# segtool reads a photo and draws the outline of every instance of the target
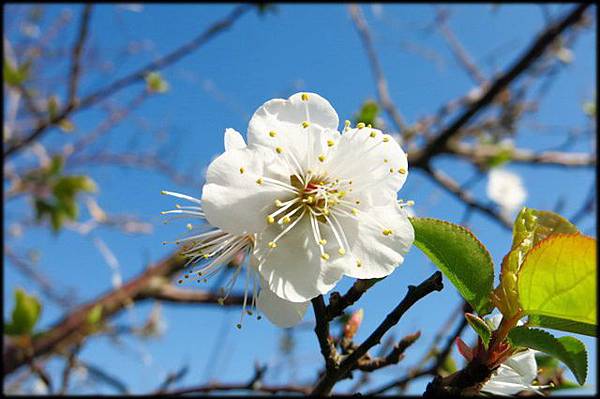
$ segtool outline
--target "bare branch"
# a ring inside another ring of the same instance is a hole
[[[244,4],[237,7],[227,16],[211,25],[209,28],[189,42],[183,45],[166,55],[150,63],[136,71],[84,97],[76,104],[72,103],[68,103],[62,111],[57,113],[53,118],[43,121],[23,138],[8,145],[4,152],[4,156],[8,157],[13,155],[39,138],[48,128],[66,118],[73,113],[87,108],[101,101],[126,87],[136,83],[143,82],[146,76],[150,72],[160,70],[174,63],[203,45],[218,34],[228,29],[235,21],[249,10],[252,6],[248,4]]]
[[[371,34],[361,10],[355,3],[349,6],[349,11],[365,48],[369,59],[376,83],[378,97],[380,103],[393,121],[400,134],[404,131],[404,125],[403,118],[394,104],[390,97],[386,80],[381,66],[373,45]]]
[[[495,98],[536,61],[541,57],[559,35],[568,28],[580,21],[584,13],[590,5],[589,3],[583,3],[575,7],[562,19],[546,28],[531,45],[514,63],[509,69],[498,77],[489,87],[483,95],[460,115],[444,130],[431,141],[420,152],[419,156],[413,160],[413,166],[422,167],[429,162],[432,156],[445,150],[449,140],[461,131],[462,128],[478,113],[491,103]]]
[[[81,21],[79,27],[78,36],[75,45],[73,46],[71,60],[71,66],[69,76],[69,83],[67,101],[68,104],[75,104],[77,101],[77,89],[80,81],[81,63],[82,55],[85,42],[88,35],[91,14],[92,8],[92,4],[84,4],[84,8],[82,12]]]

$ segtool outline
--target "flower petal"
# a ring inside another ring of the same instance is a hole
[[[230,128],[226,128],[224,136],[224,143],[225,151],[236,149],[241,149],[246,147],[246,144],[241,134],[234,129]]]
[[[343,275],[343,269],[337,267],[330,261],[326,261],[321,258],[320,251],[313,238],[309,218],[305,216],[287,233],[277,241],[277,247],[272,249],[268,245],[282,230],[277,226],[272,226],[259,236],[256,243],[257,249],[256,254],[261,262],[258,269],[272,291],[281,298],[294,302],[305,302],[332,289],[337,282]]]
[[[329,173],[340,178],[351,178],[353,182],[353,193],[363,195],[368,195],[373,205],[385,205],[392,199],[396,200],[396,194],[402,187],[408,175],[408,165],[407,156],[396,140],[377,129],[364,127],[359,129],[348,129],[341,135],[335,152],[331,154]]]
[[[313,93],[297,93],[287,100],[279,99],[274,99],[267,102],[257,110],[249,122],[248,133],[248,140],[249,144],[265,146],[293,158],[288,160],[290,164],[299,165],[303,171],[307,169],[312,165],[319,162],[318,157],[327,151],[329,140],[336,140],[340,137],[337,129],[339,122],[337,114],[329,102],[317,94]],[[307,100],[302,99],[306,94]]]
[[[202,206],[207,219],[210,224],[232,234],[256,233],[262,231],[267,225],[265,217],[273,206],[274,198],[285,198],[290,196],[289,192],[277,186],[259,183],[261,178],[274,175],[269,166],[272,162],[273,154],[261,148],[248,147],[241,149],[230,149],[217,158],[209,165],[206,180],[202,194]]]
[[[335,265],[344,269],[344,274],[351,277],[364,279],[385,277],[404,261],[404,256],[410,248],[414,240],[414,230],[404,210],[394,202],[390,205],[375,207],[359,212],[355,219],[348,217],[342,217],[338,218],[350,247],[345,256],[334,261]]]
[[[260,291],[258,296],[257,303],[258,308],[263,312],[270,321],[279,327],[286,328],[292,327],[302,321],[307,309],[309,302],[292,302],[282,299],[270,290],[266,284]]]

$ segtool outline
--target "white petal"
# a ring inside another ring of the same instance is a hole
[[[242,135],[234,129],[230,128],[226,128],[224,136],[224,143],[225,151],[236,149],[241,149],[246,147],[246,144]]]
[[[353,182],[353,189],[355,194],[366,195],[371,198],[371,203],[377,205],[383,205],[396,198],[396,194],[402,187],[408,175],[408,165],[407,156],[398,143],[391,136],[383,134],[380,130],[365,127],[361,129],[349,129],[342,134],[335,152],[331,157],[329,173],[341,178],[351,178]]]
[[[338,218],[346,235],[350,249],[344,257],[336,259],[334,265],[344,268],[344,273],[351,277],[363,279],[385,277],[404,261],[404,256],[410,248],[414,240],[414,230],[404,211],[396,203],[386,206],[374,207],[358,213],[358,221],[349,217],[343,218]],[[386,235],[382,232],[389,229],[392,234]],[[356,260],[361,262],[359,267]]]
[[[504,364],[509,367],[516,371],[521,377],[523,384],[529,385],[536,378],[537,374],[537,363],[536,363],[534,351],[529,349],[522,352],[516,354],[510,357]]]
[[[277,198],[285,199],[291,194],[283,189],[266,184],[258,184],[256,180],[267,175],[273,176],[268,167],[272,162],[273,155],[263,149],[248,147],[241,149],[231,149],[220,156],[209,165],[206,180],[202,194],[202,204],[206,217],[210,224],[232,234],[256,233],[262,231],[267,226],[266,216],[273,207],[273,201]]]
[[[269,320],[276,325],[283,328],[289,328],[299,323],[303,318],[306,312],[309,302],[292,302],[284,300],[275,294],[266,286],[260,290],[257,301],[258,308],[262,311]]]
[[[273,292],[281,298],[294,302],[305,302],[332,289],[343,274],[343,269],[337,267],[330,261],[322,260],[320,251],[313,238],[309,218],[305,216],[298,224],[277,242],[277,247],[273,249],[268,247],[268,243],[274,239],[281,230],[278,226],[272,226],[259,236],[256,243],[257,249],[257,255],[260,259],[261,263],[258,268],[260,273],[266,281]]]
[[[248,140],[249,144],[265,146],[274,150],[278,148],[293,155],[304,171],[317,161],[318,156],[326,152],[328,148],[327,141],[331,139],[336,140],[339,136],[337,129],[339,122],[337,114],[329,102],[317,94],[313,93],[297,93],[287,100],[279,99],[274,99],[267,102],[258,109],[250,120],[248,130]],[[308,95],[308,101],[301,100],[304,94]],[[303,126],[303,122],[308,122],[307,127]]]

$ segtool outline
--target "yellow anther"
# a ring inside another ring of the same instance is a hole
[[[351,123],[349,120],[345,120],[344,125],[345,129],[346,128],[350,127]]]
[[[270,137],[274,137],[278,134],[274,131],[270,131],[269,134]]]
[[[356,216],[356,214],[357,216],[359,212],[358,209],[354,208],[352,208],[351,213]]]
[[[290,222],[290,218],[288,216],[284,216],[282,219],[282,223],[286,224]]]
[[[325,245],[327,244],[327,240],[325,239],[321,239],[320,241],[319,239],[319,244],[321,245]]]
[[[323,212],[323,213],[325,216],[329,216],[330,215],[330,211],[328,209],[324,209]]]
[[[390,173],[394,173],[394,169],[392,168],[389,169]]]
[[[414,206],[415,204],[416,203],[412,200],[408,200],[406,203],[407,206]]]
[[[188,223],[186,226],[187,230],[192,230],[193,227],[191,223]]]
[[[325,155],[321,154],[318,158],[320,162],[324,162],[326,158]]]
[[[390,161],[388,159],[384,159],[384,163],[388,163]]]
[[[360,201],[358,200],[357,200],[354,202],[358,205],[360,205]]]
[[[390,138],[388,135],[385,135],[383,138],[383,142],[389,142]]]
[[[276,147],[275,151],[279,154],[281,154],[283,152],[283,148],[281,147]]]
[[[327,143],[328,147],[330,147],[334,146],[335,142],[333,140],[329,139],[328,141],[327,139]]]
[[[361,267],[362,265],[362,261],[358,259],[356,261],[356,265],[357,267]]]
[[[383,229],[383,234],[386,236],[388,236],[394,233],[393,232],[393,231],[389,229],[385,229],[384,231]]]
[[[367,126],[368,128],[372,128],[372,124],[368,124]]]
[[[405,174],[407,173],[406,169],[402,168],[399,168],[398,171],[400,174]]]
[[[371,131],[370,136],[371,138],[375,138],[377,134],[376,133],[375,131]]]
[[[206,259],[210,258],[210,254],[205,254],[204,253],[203,258]]]
[[[324,252],[321,256],[322,259],[325,260],[329,260],[330,257],[329,254],[325,253]]]
[[[272,241],[268,243],[269,248],[273,249],[277,247],[277,243],[273,241]]]
[[[343,256],[344,255],[346,254],[346,250],[343,248],[339,248],[338,251],[339,255]]]
[[[278,208],[279,207],[283,206],[283,202],[281,200],[277,199],[275,200],[275,204]]]
[[[267,222],[270,224],[274,223],[275,221],[274,217],[269,215],[269,216],[266,217]]]
[[[304,93],[301,96],[302,101],[308,101],[309,97],[308,94]]]
[[[314,197],[312,196],[308,196],[306,200],[306,201],[308,204],[312,204],[314,201]]]
[[[306,127],[310,126],[310,123],[306,121],[304,121],[303,123],[302,121],[302,127],[304,128],[308,128]]]
[[[240,168],[239,170],[242,175],[245,171],[245,168],[241,167]]]
[[[264,181],[263,178],[258,178],[256,181],[257,184],[262,185]]]
[[[359,123],[355,126],[359,129],[363,129],[365,127],[365,123],[361,122]]]
[[[344,191],[340,191],[338,194],[338,198],[341,199],[345,197],[346,196],[346,192]]]

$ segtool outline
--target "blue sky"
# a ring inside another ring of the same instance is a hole
[[[232,29],[162,72],[171,90],[144,103],[135,113],[135,117],[120,125],[101,143],[103,147],[116,152],[127,148],[133,138],[140,149],[163,148],[166,161],[201,180],[205,166],[223,150],[222,133],[228,126],[244,132],[254,110],[268,99],[288,96],[299,90],[319,93],[330,101],[342,119],[350,119],[365,100],[376,96],[368,60],[344,5],[288,4],[277,6],[277,13],[259,16],[254,11],[241,18]],[[166,374],[186,364],[192,369],[182,384],[197,384],[213,376],[233,382],[248,379],[257,360],[274,366],[268,379],[282,383],[289,375],[275,373],[275,363],[283,361],[277,349],[283,332],[264,321],[247,319],[241,332],[234,328],[239,311],[163,305],[168,331],[162,338],[141,342],[125,337],[125,347],[114,347],[106,337],[91,338],[79,356],[104,368],[128,382],[133,393],[151,392]],[[124,280],[137,275],[149,261],[160,259],[174,249],[159,244],[180,234],[183,224],[164,225],[158,212],[170,208],[174,202],[158,193],[163,189],[199,195],[200,185],[176,185],[166,178],[152,173],[111,167],[95,167],[88,172],[100,187],[98,202],[109,213],[131,213],[154,225],[154,234],[130,237],[103,227],[86,237],[66,230],[56,237],[43,228],[29,228],[25,237],[16,243],[15,248],[37,247],[42,253],[39,268],[60,286],[75,286],[80,300],[88,300],[110,288],[111,272],[92,240],[99,236],[117,257]],[[473,88],[470,78],[457,66],[440,34],[424,29],[433,21],[434,9],[428,5],[388,5],[363,7],[389,84],[390,94],[407,121],[413,122]],[[186,41],[229,12],[233,5],[169,5],[151,4],[136,12],[112,5],[98,5],[94,10],[90,42],[99,56],[113,60],[130,40],[143,40],[151,47],[118,66],[81,83],[84,94],[120,77]],[[539,5],[473,6],[453,5],[450,26],[488,77],[500,70],[518,56],[545,23]],[[563,69],[543,101],[535,119],[524,118],[516,145],[541,150],[560,145],[567,127],[584,125],[586,120],[580,104],[595,97],[595,32],[588,28],[573,48],[575,61]],[[594,178],[594,170],[512,165],[507,166],[523,178],[528,191],[526,206],[551,210],[559,198],[565,199],[563,214],[570,217],[581,205]],[[411,347],[401,364],[375,373],[372,387],[401,375],[421,357],[435,333],[460,299],[448,282],[445,289],[420,301],[393,331],[397,338],[421,329],[421,344]],[[365,319],[357,338],[364,339],[397,303],[409,284],[418,284],[435,270],[417,248],[413,248],[400,268],[370,291],[358,304],[365,309]],[[414,171],[399,196],[416,200],[416,214],[460,223],[465,208],[457,200],[436,188],[423,174]],[[298,383],[311,381],[322,361],[314,334],[308,329],[294,331]],[[477,213],[469,224],[499,264],[510,243],[510,233]],[[36,288],[10,267],[4,269],[4,316],[8,317],[12,304],[12,287],[23,286],[36,293]],[[463,161],[439,159],[435,165],[462,182],[474,172]],[[142,323],[152,306],[140,303],[117,318],[117,323]],[[584,337],[590,353],[589,388],[574,393],[594,392],[596,388],[596,346],[594,340]],[[80,131],[87,132],[97,125],[101,114],[93,110],[77,115],[73,121]],[[408,42],[434,51],[441,61],[434,63],[405,49]],[[28,211],[28,203],[21,202],[6,207],[5,231],[11,220]],[[50,326],[61,314],[57,308],[45,307],[40,326]],[[588,216],[578,226],[587,234],[596,236],[595,214]],[[144,86],[138,85],[121,92],[116,98],[123,103],[134,97]],[[58,134],[43,141],[50,148],[59,148],[66,138]],[[48,6],[48,15],[55,15],[66,7],[78,14],[81,6]],[[421,379],[412,384],[409,392],[421,393],[428,379]],[[474,186],[474,193],[485,200],[485,179]],[[534,130],[534,123],[559,126],[550,132]],[[589,151],[593,144],[583,139],[573,151]],[[59,376],[61,369],[55,360],[48,365],[52,375]],[[216,344],[220,347],[215,361],[207,365]],[[549,6],[555,16],[567,6]],[[338,288],[343,292],[352,282],[346,278]],[[353,382],[339,383],[339,389],[347,389]],[[65,32],[66,40],[72,40],[73,30]],[[164,131],[169,135],[167,140],[159,138]],[[151,129],[139,129],[143,122]],[[311,311],[305,320],[313,320]]]

